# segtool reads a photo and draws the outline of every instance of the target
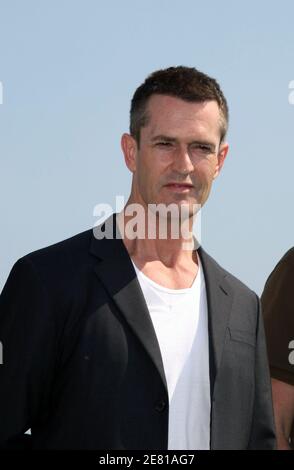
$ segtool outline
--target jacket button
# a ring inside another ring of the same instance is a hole
[[[160,400],[156,403],[155,408],[156,411],[161,412],[165,410],[166,406],[166,401],[162,399],[163,400]]]

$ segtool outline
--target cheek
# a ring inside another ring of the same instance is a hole
[[[153,187],[156,185],[157,177],[155,172],[156,170],[151,165],[146,162],[140,162],[137,167],[137,182],[139,189],[140,193],[146,198],[149,199],[150,195],[153,191]]]
[[[156,186],[161,180],[166,171],[166,164],[158,159],[155,164],[155,159],[150,157],[150,158],[146,160],[139,164],[138,171],[140,174],[140,180],[145,182],[145,184],[149,184],[150,187]]]
[[[196,180],[198,179],[199,180],[210,185],[212,182],[215,174],[216,168],[216,163],[203,160],[202,162],[198,163],[195,167],[195,174]]]

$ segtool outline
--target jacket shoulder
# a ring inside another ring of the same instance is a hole
[[[17,261],[14,266],[21,268],[20,273],[25,279],[27,270],[33,272],[40,285],[45,286],[49,296],[53,298],[58,297],[71,299],[74,294],[77,293],[77,286],[83,287],[86,277],[85,275],[89,270],[93,262],[92,258],[89,253],[90,243],[92,235],[92,229],[88,230],[56,243],[29,253],[24,256]]]
[[[246,295],[247,296],[257,298],[257,294],[238,278],[228,271],[223,267],[211,256],[207,252],[201,248],[201,254],[205,263],[205,264],[209,264],[210,269],[213,269],[218,276],[224,278],[225,280],[230,286],[234,292],[238,292],[242,295]]]
[[[91,238],[93,232],[91,228],[85,231],[53,244],[39,249],[29,253],[22,258],[26,258],[33,262],[48,262],[52,258],[60,257],[77,256],[81,251],[84,252],[88,249]]]

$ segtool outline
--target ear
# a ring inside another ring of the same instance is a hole
[[[136,140],[129,134],[125,133],[122,135],[121,142],[121,146],[124,156],[126,165],[133,174],[136,170],[137,145]]]
[[[229,148],[229,147],[228,143],[224,142],[226,143],[221,143],[218,152],[217,159],[217,163],[214,174],[213,179],[215,179],[219,174],[221,170],[228,152]]]

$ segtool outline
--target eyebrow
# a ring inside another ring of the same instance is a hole
[[[177,139],[175,138],[164,135],[156,135],[158,136],[154,136],[151,140],[151,142],[157,141],[158,140],[162,140],[172,142],[177,142]]]
[[[178,142],[178,139],[176,138],[164,135],[160,134],[162,135],[157,135],[152,138],[151,141],[152,142],[158,141],[161,140],[168,142],[172,142],[174,143]],[[196,144],[209,146],[213,152],[215,149],[215,144],[204,140],[194,140],[190,142],[189,145]]]

